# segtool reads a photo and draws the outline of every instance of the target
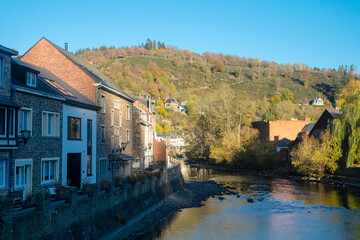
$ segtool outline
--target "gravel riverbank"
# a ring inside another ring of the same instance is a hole
[[[171,214],[185,208],[200,207],[202,206],[202,202],[211,196],[227,194],[234,194],[229,187],[226,187],[213,181],[199,182],[194,182],[185,182],[185,185],[183,189],[172,195],[156,206],[152,207],[149,211],[138,216],[126,223],[120,228],[103,238],[108,240],[113,239],[135,239],[150,231],[161,221]]]

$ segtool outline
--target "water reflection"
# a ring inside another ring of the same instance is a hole
[[[234,195],[227,195],[223,201],[213,198],[208,199],[203,207],[199,208],[186,209],[181,212],[174,214],[158,225],[154,231],[145,235],[140,239],[360,239],[360,196],[359,192],[337,188],[321,184],[309,182],[298,182],[286,179],[277,179],[253,176],[231,174],[209,170],[192,168],[183,165],[182,171],[185,179],[204,181],[210,179],[232,186],[241,195],[239,199]],[[255,198],[255,203],[249,203],[245,200],[249,197]]]

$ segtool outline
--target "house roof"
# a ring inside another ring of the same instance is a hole
[[[76,105],[78,106],[85,107],[97,110],[99,109],[99,107],[65,82],[54,74],[48,70],[44,68],[36,66],[20,60],[16,58],[12,58],[12,62],[19,65],[29,69],[33,69],[39,73],[40,79],[43,80],[38,82],[36,89],[41,91],[45,91],[55,95],[60,95],[70,104]],[[25,83],[21,81],[15,80],[14,82],[15,84],[24,87],[28,87]]]
[[[303,133],[309,134],[315,125],[315,123],[310,123],[306,125],[305,125],[301,131],[299,132],[300,134]]]
[[[172,98],[167,98],[165,101],[165,103],[169,101],[175,103],[179,104],[178,101]]]
[[[9,55],[18,55],[18,52],[16,51],[1,45],[0,46],[0,52],[3,52]]]
[[[339,118],[342,114],[342,112],[341,111],[337,109],[327,108],[326,111],[327,111],[335,118],[333,119]]]
[[[292,141],[286,138],[281,139],[278,143],[277,146],[277,147],[282,148],[288,147],[289,145]]]
[[[44,39],[50,43],[53,46],[60,52],[75,64],[97,82],[109,88],[117,92],[122,96],[127,99],[133,102],[135,99],[121,89],[111,80],[104,75],[94,66],[88,63],[79,57],[78,57],[70,52],[69,52],[55,44],[50,41],[44,37],[41,39]]]

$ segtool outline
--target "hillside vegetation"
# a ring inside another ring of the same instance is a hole
[[[76,54],[96,67],[126,91],[136,94],[150,94],[154,99],[163,101],[169,97],[174,98],[181,102],[185,100],[191,100],[191,106],[188,106],[188,115],[183,114],[166,109],[161,109],[162,113],[158,114],[158,131],[181,133],[186,129],[192,131],[192,126],[198,119],[198,114],[215,102],[219,94],[231,94],[230,99],[246,99],[254,110],[250,115],[252,120],[271,120],[309,117],[314,120],[321,114],[321,109],[305,106],[311,100],[317,97],[322,97],[327,105],[334,105],[339,91],[348,83],[350,78],[357,78],[353,71],[353,66],[341,66],[337,69],[327,69],[311,68],[303,64],[279,64],[267,61],[261,61],[257,58],[243,58],[232,55],[215,54],[207,52],[201,55],[187,50],[180,50],[175,47],[166,47],[165,44],[148,39],[146,43],[135,47],[127,47],[119,48],[103,46],[99,48],[78,50]],[[166,119],[170,121],[162,121]]]

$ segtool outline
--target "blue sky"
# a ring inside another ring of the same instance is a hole
[[[284,63],[305,63],[312,67],[336,68],[340,65],[348,65],[353,64],[360,67],[360,1],[333,0],[319,1],[296,0],[273,1],[268,0],[234,1],[227,0],[217,1],[208,0],[154,1],[109,1],[77,0],[47,1],[0,0],[0,45],[17,49],[21,55],[43,36],[62,47],[68,41],[70,51],[75,51],[80,48],[116,45],[115,46],[137,45],[149,38],[162,41],[169,45],[173,45],[199,53],[208,52],[229,54]]]

